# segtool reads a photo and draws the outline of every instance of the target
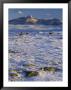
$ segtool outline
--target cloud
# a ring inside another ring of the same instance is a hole
[[[20,14],[24,13],[22,11],[18,11],[19,15]]]

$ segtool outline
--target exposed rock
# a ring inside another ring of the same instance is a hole
[[[19,52],[11,50],[12,49],[9,49],[9,53],[19,53]]]
[[[23,66],[36,66],[33,64],[23,64]]]
[[[41,70],[50,72],[53,71],[51,72],[61,71],[61,69],[54,67],[43,67],[39,69]]]
[[[39,75],[38,74],[38,72],[36,71],[24,71],[26,77],[31,77]]]
[[[53,34],[53,32],[49,32],[49,34]]]
[[[20,74],[15,70],[9,70],[9,76],[11,76],[13,78],[19,78],[20,76]]]

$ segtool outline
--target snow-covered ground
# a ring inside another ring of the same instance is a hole
[[[10,32],[10,29],[9,31],[9,41],[8,39],[9,47],[9,52],[8,56],[9,62],[9,80],[12,81],[61,81],[62,79],[62,72],[63,74],[62,67],[62,30],[56,30],[43,32],[43,30],[36,33],[37,32],[23,32],[23,30],[21,34],[20,30],[16,33],[17,32],[13,32],[16,31],[14,30]],[[11,28],[12,30],[12,27]]]

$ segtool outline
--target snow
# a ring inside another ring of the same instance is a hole
[[[12,81],[62,81],[62,30],[55,30],[58,28],[54,28],[56,29],[50,34],[50,31],[48,31],[44,32],[39,30],[40,31],[36,33],[34,32],[30,32],[27,34],[26,35],[24,31],[22,35],[19,35],[20,29],[18,33],[14,32],[15,28],[13,31],[13,32],[9,30],[9,52],[8,56],[9,64],[9,80]],[[38,73],[38,75],[30,77],[25,77],[24,70],[29,71],[37,71]],[[52,70],[51,72],[47,71],[40,70],[41,66],[42,68],[45,67],[53,67],[57,69],[57,68],[61,70],[59,70],[54,72]],[[11,73],[14,71],[16,75],[17,76],[10,76],[10,72]],[[29,31],[28,29],[27,33]],[[11,28],[12,29],[13,25]]]

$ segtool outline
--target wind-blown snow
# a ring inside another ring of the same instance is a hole
[[[19,31],[16,32],[14,31],[18,29],[14,29],[13,31],[13,25],[9,30],[9,53],[8,57],[9,61],[9,80],[14,81],[61,81],[62,79],[62,30],[58,30],[59,27],[54,29],[51,26],[52,31],[46,30],[46,32],[43,32],[43,30],[38,32],[37,31],[35,32],[29,32],[29,30],[26,32],[22,31],[22,34],[20,34],[20,28]],[[24,70],[27,71],[34,71],[38,72],[38,75],[30,77],[26,77],[25,74]],[[52,67],[56,69],[56,71],[55,72],[51,71],[52,72],[42,70],[39,68],[43,68],[45,67]],[[11,33],[10,31],[11,29]]]

